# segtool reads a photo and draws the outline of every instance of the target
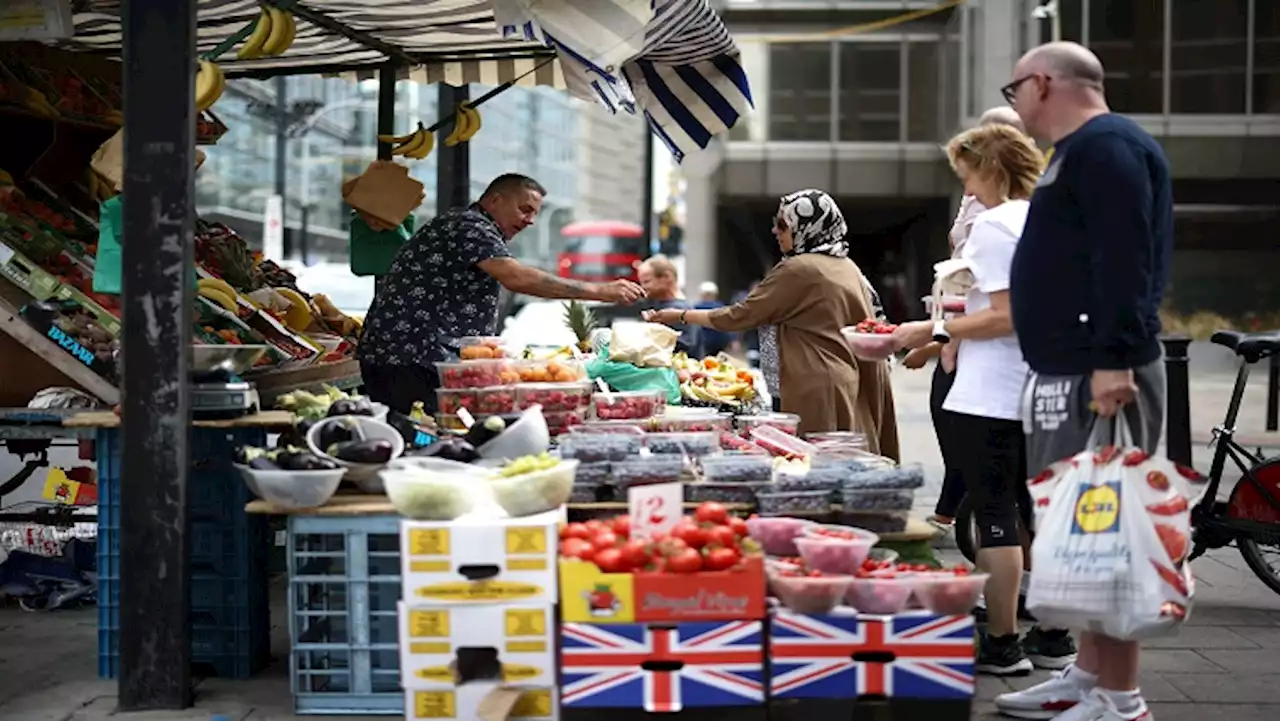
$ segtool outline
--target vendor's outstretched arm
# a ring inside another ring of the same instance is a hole
[[[543,298],[594,300],[624,304],[631,304],[643,297],[643,290],[637,285],[628,281],[617,281],[605,284],[589,283],[566,278],[561,278],[524,264],[510,257],[485,259],[476,265],[493,277],[507,290]]]

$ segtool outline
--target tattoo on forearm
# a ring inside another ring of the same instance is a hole
[[[539,271],[533,278],[529,288],[525,289],[526,293],[540,297],[556,299],[587,299],[591,297],[590,284],[570,279],[561,278]]]

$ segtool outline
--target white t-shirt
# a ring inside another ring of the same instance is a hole
[[[955,381],[943,404],[944,410],[989,418],[1021,420],[1021,394],[1028,370],[1016,337],[1012,335],[990,339],[966,339],[960,342]],[[991,307],[990,294],[1008,290],[1011,266],[1017,243],[1022,233],[1030,205],[1028,201],[1017,200],[1008,202],[984,211],[976,217],[962,248],[962,256],[969,264],[976,281],[966,296],[966,314],[972,315]]]

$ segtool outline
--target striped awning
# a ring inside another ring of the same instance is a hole
[[[529,73],[518,84],[566,87],[557,62],[542,64],[555,53],[542,42],[514,42],[504,38],[495,23],[493,4],[488,0],[298,0],[299,8],[315,11],[356,32],[364,34],[413,58],[417,63],[401,70],[402,77],[426,83],[443,82],[456,85],[471,83],[498,85]],[[239,61],[231,51],[218,59],[228,76],[282,69],[340,74],[357,80],[376,76],[375,66],[388,60],[387,53],[307,21],[300,11],[297,15],[299,30],[293,46],[279,57]],[[74,37],[64,43],[74,49],[102,52],[119,52],[122,40],[120,0],[91,0],[76,5]],[[257,0],[198,0],[198,50],[207,53],[258,16],[261,8]]]

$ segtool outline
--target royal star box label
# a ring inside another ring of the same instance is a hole
[[[562,670],[561,702],[565,708],[641,708],[650,713],[675,713],[690,707],[753,707],[765,703],[764,623],[760,620],[743,621],[689,622],[670,624],[619,624],[605,625],[566,623],[561,626]]]
[[[401,525],[402,596],[406,602],[416,605],[448,605],[474,603],[525,603],[554,604],[558,598],[556,559],[558,552],[558,526],[565,518],[563,508],[532,516],[497,520],[433,522],[404,520]]]
[[[448,689],[420,690],[406,690],[404,720],[409,721],[424,721],[428,719],[457,719],[461,721],[473,721],[488,719],[505,719],[509,721],[556,721],[559,717],[559,701],[555,686],[506,685],[495,682],[474,682]]]
[[[498,673],[503,683],[525,685],[552,685],[556,683],[554,606],[547,604],[518,605],[418,606],[400,602],[399,608],[400,667],[404,689],[434,688],[472,682],[476,675],[486,679]]]
[[[561,606],[563,621],[601,624],[664,621],[762,619],[765,615],[765,580],[762,558],[749,556],[736,570],[685,574],[663,573],[604,573],[592,563],[571,559],[560,559]]]
[[[970,699],[974,694],[974,620],[972,616],[940,616],[927,611],[908,611],[892,616],[860,615],[851,609],[822,616],[806,616],[784,609],[774,610],[770,624],[770,697],[777,699],[851,699],[863,696],[942,700]]]

